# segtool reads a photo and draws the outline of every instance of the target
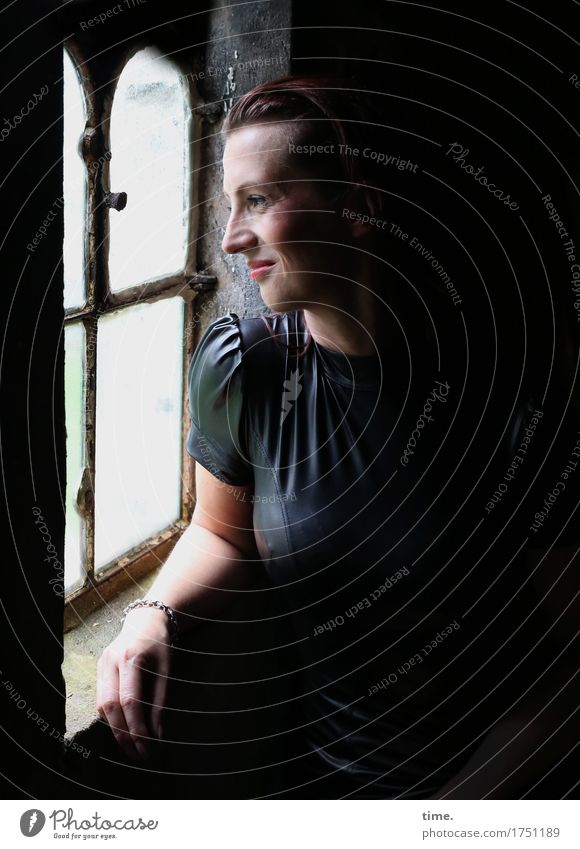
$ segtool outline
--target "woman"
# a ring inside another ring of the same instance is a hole
[[[368,106],[331,81],[291,77],[254,88],[234,105],[225,121],[224,188],[231,210],[223,242],[224,252],[242,254],[270,314],[241,322],[233,313],[211,323],[189,367],[191,427],[186,448],[196,460],[196,505],[192,521],[144,601],[131,610],[122,631],[99,661],[98,710],[130,758],[147,757],[148,739],[161,736],[160,717],[165,698],[172,626],[186,631],[198,617],[213,618],[253,579],[256,545],[270,580],[282,634],[295,649],[290,722],[294,749],[287,780],[288,797],[431,798],[464,790],[468,799],[489,793],[510,774],[511,762],[484,772],[490,739],[498,750],[513,737],[512,705],[525,688],[535,655],[521,662],[533,640],[532,597],[515,570],[509,571],[493,514],[482,526],[481,513],[498,470],[508,468],[521,429],[538,405],[532,392],[522,392],[508,428],[502,419],[501,439],[490,426],[473,439],[483,419],[474,364],[466,381],[466,339],[449,332],[448,302],[426,284],[422,290],[391,264],[396,251],[409,251],[386,216],[395,193],[382,189],[380,121],[368,121]],[[144,669],[156,674],[153,698],[144,698]],[[470,451],[494,464],[476,475]]]

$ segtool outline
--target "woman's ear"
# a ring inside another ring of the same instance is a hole
[[[382,217],[382,211],[377,208],[376,199],[366,184],[357,184],[349,187],[339,200],[337,212],[349,227],[355,238],[362,238],[367,236],[376,229],[383,229],[387,228],[387,223]]]

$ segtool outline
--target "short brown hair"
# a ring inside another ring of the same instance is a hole
[[[313,154],[300,160],[306,169],[321,182],[321,190],[328,189],[337,197],[359,191],[364,197],[363,201],[371,214],[379,217],[385,206],[385,192],[380,188],[384,170],[379,171],[373,159],[363,157],[359,153],[365,148],[377,149],[377,143],[384,146],[384,141],[377,141],[381,133],[381,118],[365,91],[351,90],[346,82],[337,77],[313,75],[307,77],[289,76],[258,85],[239,98],[226,115],[222,132],[227,134],[245,126],[279,122],[296,122],[297,131],[292,140],[295,145],[318,147],[331,144],[337,148],[331,157],[328,153]],[[359,154],[348,153],[357,149]]]

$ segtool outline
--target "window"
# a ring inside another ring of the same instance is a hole
[[[189,520],[191,512],[191,467],[184,449],[185,383],[193,300],[196,290],[208,288],[216,281],[195,273],[195,220],[193,151],[199,135],[192,114],[189,75],[152,45],[135,48],[124,57],[116,79],[107,90],[93,90],[88,63],[82,63],[73,44],[64,50],[64,202],[65,230],[63,252],[65,321],[65,397],[67,446],[65,569],[66,627],[76,624],[81,616],[160,563]]]

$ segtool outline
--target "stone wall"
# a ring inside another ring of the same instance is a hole
[[[266,4],[251,4],[216,10],[208,20],[207,42],[199,72],[195,81],[205,105],[200,111],[207,116],[203,123],[202,167],[200,173],[200,196],[207,199],[200,209],[198,269],[207,269],[218,276],[218,291],[199,299],[198,305],[201,315],[200,330],[204,329],[211,320],[228,311],[236,312],[241,318],[255,313],[264,307],[256,284],[249,277],[242,256],[226,256],[220,247],[227,215],[225,202],[221,196],[223,173],[221,163],[224,141],[220,132],[224,117],[234,100],[257,84],[290,74],[291,33],[291,3],[274,2]]]

